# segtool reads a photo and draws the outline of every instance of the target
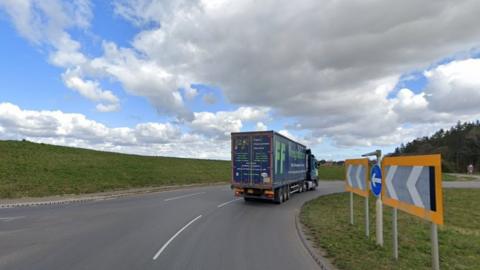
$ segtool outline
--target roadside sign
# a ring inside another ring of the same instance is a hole
[[[373,166],[371,172],[371,181],[370,181],[372,193],[377,197],[380,195],[382,188],[382,174],[380,166],[377,164]]]
[[[345,161],[346,175],[345,177],[346,181],[346,191],[352,192],[364,197],[368,197],[369,183],[368,184],[369,173],[368,166],[369,168],[368,158],[362,159],[350,159]]]
[[[394,157],[385,157],[382,162],[385,189],[384,187],[382,191],[382,197],[385,204],[430,221],[437,224],[443,224],[443,205],[442,188],[441,159],[440,155],[424,155],[422,156]]]

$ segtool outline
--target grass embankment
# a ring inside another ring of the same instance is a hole
[[[345,178],[345,167],[343,166],[323,166],[321,165],[318,170],[319,178],[321,180],[344,180]]]
[[[345,178],[345,167],[343,166],[320,166],[318,171],[319,173],[319,179],[322,180],[344,180]],[[455,174],[443,173],[442,176],[442,180],[445,181],[473,181],[478,180],[478,175],[477,177],[465,174]]]
[[[151,157],[104,152],[83,149],[15,141],[0,141],[0,198],[34,197],[65,194],[74,194],[98,192],[120,189],[168,185],[176,185],[228,181],[230,177],[230,163],[225,161],[174,158],[166,157]]]
[[[384,248],[376,246],[375,241],[374,199],[370,199],[370,240],[365,237],[364,199],[354,195],[354,213],[355,225],[349,225],[349,195],[345,193],[321,197],[306,204],[302,209],[301,220],[309,230],[313,241],[327,251],[329,257],[339,269],[431,269],[430,223],[400,211],[398,211],[399,246],[399,261],[392,260],[392,235],[391,224],[392,208],[384,206]],[[440,263],[441,269],[479,269],[480,257],[480,190],[465,189],[444,190],[445,226],[439,226]]]

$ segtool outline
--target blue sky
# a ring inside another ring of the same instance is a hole
[[[475,3],[465,3],[452,10],[439,4],[435,12],[427,3],[418,14],[409,14],[409,2],[393,11],[391,20],[368,23],[356,14],[337,13],[349,3],[331,3],[332,12],[325,7],[318,18],[302,12],[304,7],[315,8],[318,2],[303,0],[296,4],[267,2],[258,5],[242,4],[225,1],[98,1],[78,0],[73,2],[54,0],[47,5],[43,1],[30,0],[23,4],[17,1],[6,1],[0,4],[0,73],[0,139],[28,139],[34,141],[131,153],[229,159],[229,132],[269,129],[279,131],[312,147],[319,158],[344,160],[378,148],[390,153],[399,144],[449,126],[458,121],[473,121],[479,117],[474,107],[480,99],[480,83],[474,74],[479,62],[479,35],[477,26],[463,23],[478,20],[475,14],[479,9]],[[373,17],[389,8],[379,0],[361,4]],[[449,12],[457,19],[452,23],[443,15]],[[255,22],[256,15],[269,22],[260,25]],[[298,19],[285,21],[285,13]],[[343,28],[327,26],[334,21]]]

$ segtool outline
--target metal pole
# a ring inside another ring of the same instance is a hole
[[[432,269],[436,270],[440,270],[439,255],[438,237],[437,224],[436,224],[432,222],[431,229],[432,252]]]
[[[365,197],[365,224],[366,236],[368,239],[370,234],[369,232],[369,196]]]
[[[384,244],[383,237],[383,206],[381,198],[381,194],[380,194],[377,199],[376,206],[376,216],[377,220],[376,225],[376,232],[377,244],[383,247],[383,242]],[[381,166],[382,158],[382,154],[381,150],[376,150],[377,163],[380,167]]]
[[[354,222],[353,207],[353,192],[350,192],[350,224],[352,224],[353,226]]]
[[[382,202],[380,197],[378,197],[376,201],[376,242],[378,245],[383,246],[383,209]]]
[[[397,217],[397,208],[393,208],[393,216],[392,220],[393,222],[392,226],[393,234],[393,249],[394,259],[397,260],[398,260],[398,236]]]

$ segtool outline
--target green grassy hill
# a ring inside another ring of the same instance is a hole
[[[0,141],[0,198],[37,197],[50,195],[87,193],[130,188],[154,186],[217,182],[230,180],[230,161],[207,160],[130,155],[34,143],[25,141]]]

